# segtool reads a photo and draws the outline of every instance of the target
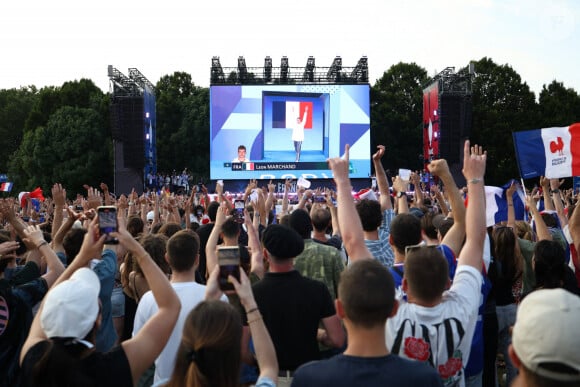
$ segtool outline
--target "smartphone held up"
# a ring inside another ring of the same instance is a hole
[[[99,229],[99,235],[106,235],[105,244],[117,244],[118,240],[110,235],[110,233],[118,231],[117,215],[116,206],[99,206],[97,210]]]
[[[238,246],[219,246],[217,252],[219,271],[218,281],[220,290],[224,291],[233,290],[235,289],[233,285],[228,279],[230,275],[240,282],[240,252]]]

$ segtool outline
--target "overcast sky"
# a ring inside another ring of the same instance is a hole
[[[328,67],[336,55],[341,56],[345,67],[354,67],[361,56],[368,56],[371,85],[392,65],[401,62],[415,62],[433,75],[446,67],[460,68],[487,55],[499,64],[510,64],[537,95],[543,86],[555,79],[580,92],[580,0],[422,0],[392,1],[296,0],[289,2],[265,0],[223,1],[187,0],[141,1],[117,0],[81,1],[77,0],[29,1],[1,1],[0,6],[0,89],[32,85],[42,87],[88,77],[105,92],[109,90],[107,65],[112,65],[127,75],[128,68],[137,67],[154,85],[162,76],[178,71],[188,72],[197,86],[208,86],[212,56],[219,56],[223,67],[236,67],[238,55],[245,56],[247,67],[262,67],[265,56],[269,55],[277,67],[282,56],[287,55],[291,67],[304,66],[309,55],[315,56],[317,66]]]

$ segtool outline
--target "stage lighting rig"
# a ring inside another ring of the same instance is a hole
[[[303,76],[302,81],[309,82],[313,82],[314,80],[315,59],[313,56],[309,56],[305,67]]]
[[[218,56],[214,56],[212,59],[211,76],[211,83],[214,84],[221,83],[225,83],[225,78],[223,70]]]
[[[269,84],[272,80],[272,60],[270,56],[266,56],[264,62],[264,81]]]
[[[366,56],[362,56],[359,60],[356,66],[352,72],[351,74],[351,78],[358,81],[363,82],[368,82],[368,61]]]
[[[328,70],[326,78],[328,79],[326,81],[339,83],[341,81],[342,61],[341,56],[336,56],[331,66]]]
[[[289,68],[289,64],[287,56],[283,56],[281,60],[280,75],[280,83],[288,83]]]
[[[239,82],[243,84],[247,82],[248,77],[248,73],[245,60],[243,56],[239,56],[238,59],[238,71],[239,77],[238,75]]]

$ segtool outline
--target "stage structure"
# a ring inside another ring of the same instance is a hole
[[[425,169],[431,160],[442,158],[447,161],[457,184],[464,185],[464,179],[461,172],[463,155],[463,142],[470,137],[472,122],[472,82],[474,75],[473,62],[468,67],[455,73],[455,67],[448,67],[431,79],[423,91],[423,154]]]
[[[365,179],[370,185],[370,86],[368,82],[368,57],[361,57],[356,65],[351,67],[343,66],[342,57],[336,56],[329,67],[318,67],[313,56],[306,58],[304,66],[292,67],[289,58],[285,56],[280,59],[278,68],[271,57],[265,57],[263,67],[248,67],[244,56],[239,56],[236,67],[222,67],[218,56],[212,58],[210,76],[210,176],[212,180],[283,179],[332,179],[332,174],[327,163],[327,158],[343,156],[345,144],[350,144],[350,177],[356,179]]]
[[[342,57],[336,56],[329,67],[316,67],[314,56],[309,56],[304,67],[290,67],[288,58],[284,55],[281,59],[280,67],[273,67],[272,59],[266,55],[264,62],[264,67],[247,67],[243,56],[238,57],[238,67],[222,67],[218,56],[213,56],[212,61],[210,85],[240,85],[245,84],[249,85],[294,84],[368,84],[368,61],[366,56],[361,57],[355,67],[342,67]]]
[[[156,131],[156,113],[155,88],[137,68],[129,68],[129,77],[125,75],[111,65],[108,65],[108,74],[110,81],[111,103],[110,107],[111,115],[111,127],[114,150],[114,191],[117,195],[130,193],[133,188],[140,194],[145,189],[149,176],[155,176],[157,172]]]

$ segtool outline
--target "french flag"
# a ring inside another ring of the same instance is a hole
[[[575,123],[567,127],[555,127],[525,131],[515,132],[513,134],[514,143],[521,177],[525,179],[540,176],[544,176],[548,178],[560,178],[580,175],[580,123]]]
[[[13,184],[12,182],[5,182],[0,184],[0,191],[3,192],[9,192],[12,190]]]
[[[486,200],[486,226],[489,227],[499,223],[503,221],[507,221],[508,208],[506,191],[510,186],[514,180],[512,180],[501,187],[485,186]],[[524,220],[525,214],[525,199],[523,190],[519,184],[513,195],[513,202],[515,214],[515,220]]]
[[[313,102],[285,101],[273,101],[272,106],[272,128],[293,128],[296,124],[297,118],[302,120],[307,107],[309,112],[306,116],[306,122],[303,129],[312,129],[312,114]]]

